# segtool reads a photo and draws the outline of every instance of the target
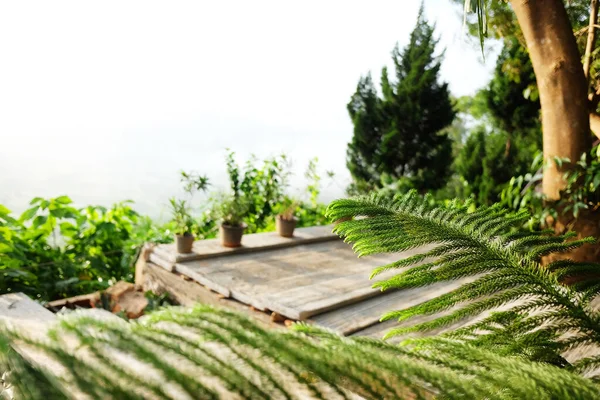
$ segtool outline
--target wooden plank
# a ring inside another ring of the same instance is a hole
[[[377,323],[355,332],[352,333],[348,336],[362,336],[369,337],[377,339],[382,339],[388,331],[398,326],[398,322],[393,320],[389,320],[383,322]],[[388,342],[393,343],[398,343],[403,339],[391,337],[393,338],[388,339]]]
[[[55,320],[57,316],[38,303],[31,299],[23,293],[12,293],[8,294],[0,295],[0,320],[24,321],[47,322]]]
[[[437,284],[426,287],[392,291],[370,299],[343,307],[311,317],[309,321],[321,326],[348,335],[367,328],[371,326],[380,324],[379,319],[382,315],[390,311],[404,309],[410,307],[439,296],[457,288],[466,283],[472,281],[472,279],[464,279],[458,281]]]
[[[406,321],[400,322],[394,320],[390,320],[375,324],[363,329],[350,334],[350,336],[366,336],[381,339],[393,328],[410,326],[427,322],[450,313],[457,310],[460,307],[455,307],[433,315],[419,315]],[[467,326],[481,320],[487,316],[492,312],[500,309],[500,308],[493,310],[487,311],[482,314],[471,317],[425,332],[412,332],[408,334],[395,336],[388,339],[389,343],[398,343],[409,338],[434,336]]]
[[[220,284],[212,279],[209,279],[206,275],[195,269],[186,264],[178,264],[176,268],[178,273],[180,273],[191,278],[198,283],[203,285],[212,290],[226,297],[231,297],[231,293],[229,289],[225,286]]]
[[[280,236],[275,232],[268,232],[245,235],[242,240],[242,246],[238,248],[229,248],[221,246],[220,239],[211,239],[196,241],[193,243],[192,253],[186,254],[177,253],[174,244],[165,244],[157,245],[153,250],[155,257],[159,257],[168,262],[176,263],[218,257],[225,255],[250,253],[257,251],[274,249],[333,240],[338,240],[338,236],[332,233],[333,225],[328,225],[324,226],[316,226],[296,229],[294,238],[285,238]]]
[[[145,243],[141,249],[135,264],[135,283],[141,282],[143,281],[144,265],[148,261],[153,249],[155,245],[151,243]]]
[[[197,282],[185,280],[183,276],[166,271],[162,268],[151,263],[146,263],[144,269],[143,280],[137,283],[141,285],[145,291],[149,290],[159,294],[168,293],[170,299],[183,306],[192,306],[198,304],[206,304],[223,307],[250,315],[262,324],[275,328],[286,329],[284,324],[271,321],[270,315],[258,311],[254,311],[248,306],[232,299],[224,298],[197,283]]]
[[[175,265],[173,261],[170,261],[164,258],[159,254],[158,255],[155,251],[148,256],[149,261],[153,262],[154,264],[159,266],[167,271],[172,272],[174,269],[174,265]]]
[[[339,265],[343,263],[343,258],[336,257],[331,247],[342,247],[345,251],[347,246],[340,241],[318,245],[300,246],[284,250],[271,251],[266,253],[231,256],[211,260],[177,264],[176,270],[189,276],[214,290],[260,309],[271,309],[289,318],[298,319],[298,313],[273,304],[263,300],[264,294],[290,290],[295,288],[309,286],[324,279],[329,280],[339,277],[341,273]]]
[[[357,258],[349,245],[339,241],[330,241],[243,255],[237,254],[205,260],[200,260],[176,264],[175,270],[226,296],[231,297],[259,309],[274,311],[290,319],[302,320],[316,314],[382,294],[377,290],[371,289],[371,283],[368,278],[373,268],[413,254],[419,250],[396,254],[381,255],[375,257]],[[392,271],[381,276],[384,278],[398,272]]]

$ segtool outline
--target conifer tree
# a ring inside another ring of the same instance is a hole
[[[451,124],[455,116],[447,84],[440,82],[439,75],[442,55],[436,55],[436,46],[438,42],[434,37],[434,27],[427,22],[421,5],[416,26],[411,34],[409,43],[403,51],[396,46],[392,53],[395,75],[392,79],[387,68],[383,68],[381,82],[382,97],[379,96],[370,76],[362,77],[347,107],[354,126],[354,135],[347,152],[347,164],[357,189],[368,189],[382,186],[382,179],[402,180],[410,186],[420,191],[441,188],[447,180],[451,158],[451,140],[442,130]]]

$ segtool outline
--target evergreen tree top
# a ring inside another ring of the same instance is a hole
[[[382,180],[402,181],[419,190],[436,189],[444,185],[449,173],[451,158],[451,141],[443,130],[450,125],[455,116],[447,84],[438,78],[444,53],[436,54],[437,40],[434,36],[435,27],[427,22],[422,5],[408,44],[402,51],[397,44],[392,53],[394,72],[392,80],[386,67],[382,68],[380,97],[369,75],[360,79],[356,91],[348,105],[348,110],[354,126],[354,137],[348,148],[347,164],[357,186],[374,188],[383,186]]]

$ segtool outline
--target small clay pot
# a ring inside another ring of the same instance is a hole
[[[185,233],[184,235],[175,235],[176,239],[177,252],[182,254],[187,253],[191,253],[192,251],[192,246],[194,241],[194,237],[193,235],[189,233]]]
[[[295,228],[298,220],[298,218],[294,217],[290,220],[282,218],[280,214],[276,218],[276,229],[279,235],[283,237],[287,237],[288,238],[293,237]]]
[[[224,247],[236,248],[241,246],[241,242],[244,231],[247,226],[245,223],[239,226],[232,226],[221,224],[219,228],[221,243]]]

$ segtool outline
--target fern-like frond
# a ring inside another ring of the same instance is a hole
[[[83,315],[66,317],[42,339],[35,339],[22,332],[4,331],[1,336],[0,369],[11,367],[10,381],[15,386],[17,399],[91,398],[96,399],[116,398],[120,399],[231,398],[276,399],[315,398],[324,399],[355,398],[355,394],[367,398],[456,399],[471,398],[504,399],[511,398],[562,399],[597,399],[600,395],[600,388],[594,382],[553,366],[501,355],[453,340],[443,339],[413,342],[400,347],[369,338],[346,338],[310,325],[298,324],[293,331],[267,330],[239,314],[206,306],[198,306],[191,309],[169,308],[150,315],[140,322],[102,321]],[[38,364],[32,360],[43,360],[42,355],[48,358]]]
[[[600,346],[600,319],[589,306],[591,299],[600,292],[600,266],[596,264],[580,264],[570,261],[559,261],[544,268],[540,263],[540,257],[551,253],[568,251],[594,239],[571,240],[573,235],[550,236],[548,232],[527,232],[519,229],[530,217],[525,213],[511,214],[497,206],[479,208],[469,212],[463,207],[446,207],[433,204],[411,192],[391,199],[374,194],[368,196],[334,201],[329,207],[327,213],[332,220],[346,220],[335,227],[335,231],[346,241],[351,243],[359,256],[382,252],[391,253],[424,247],[423,251],[406,259],[375,269],[371,277],[396,268],[404,268],[396,276],[374,283],[374,287],[384,290],[413,288],[461,280],[461,286],[441,296],[405,309],[387,312],[381,319],[396,319],[405,323],[387,333],[387,337],[434,330],[484,315],[491,310],[507,307],[519,316],[503,327],[515,338],[511,346],[521,340],[523,344],[530,338],[531,330],[535,327],[537,337],[553,338],[574,331],[576,335],[591,337],[593,342]],[[494,320],[485,318],[481,324],[460,330],[463,338],[483,329],[490,334]],[[553,311],[552,318],[542,321],[534,316],[549,306]],[[435,316],[426,322],[409,325],[411,319],[423,315]],[[497,334],[489,339],[508,345],[507,337],[502,338]],[[565,279],[576,280],[575,286],[571,287],[560,284]]]

